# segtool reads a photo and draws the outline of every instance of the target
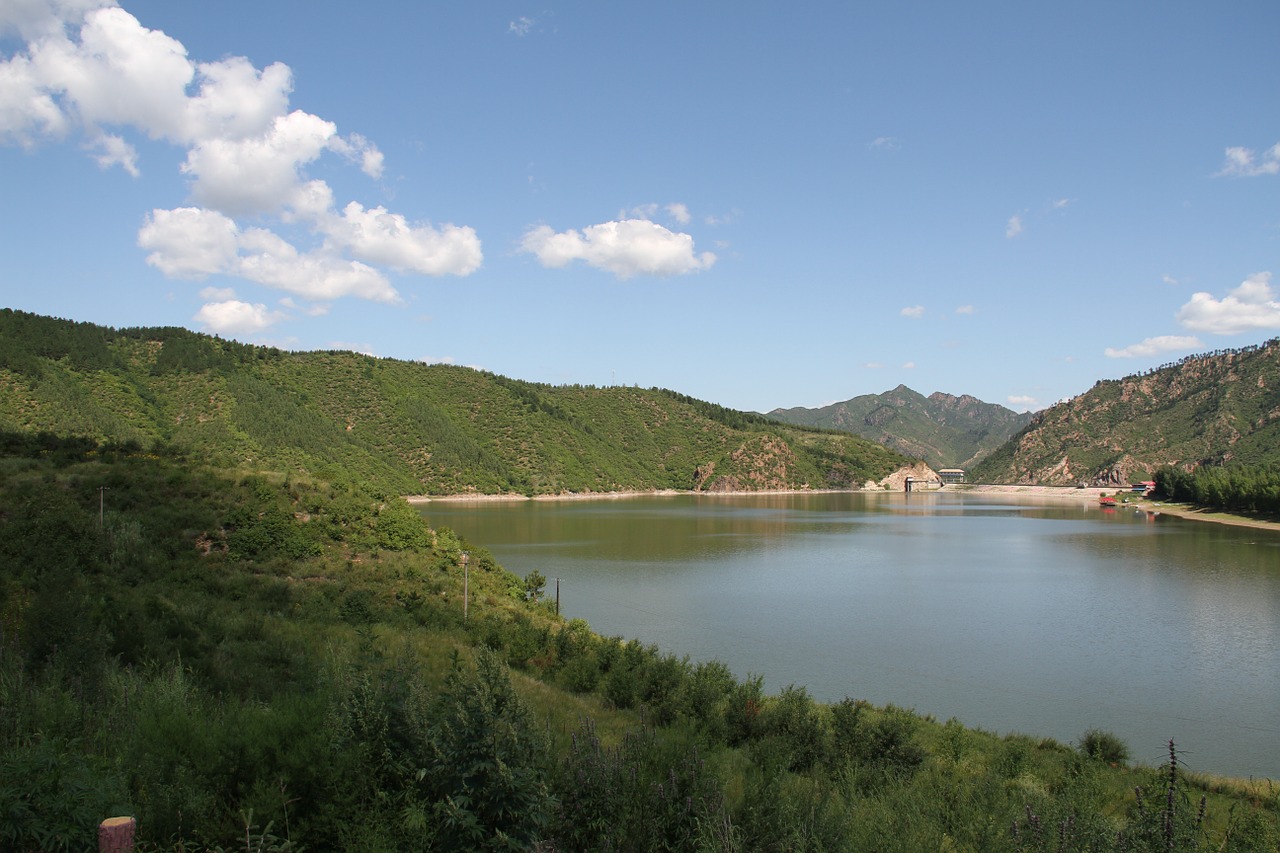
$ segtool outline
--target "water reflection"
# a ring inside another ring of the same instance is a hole
[[[652,497],[610,500],[426,505],[426,518],[489,548],[506,567],[520,576],[533,569],[561,579],[566,614],[586,618],[601,633],[640,638],[677,654],[724,660],[740,675],[762,673],[771,690],[796,682],[826,701],[851,696],[895,703],[999,731],[1018,730],[1072,740],[1095,725],[1123,736],[1140,758],[1159,761],[1164,740],[1175,736],[1195,769],[1280,778],[1280,535],[1122,510],[1106,513],[1086,501],[1045,505],[973,495],[936,493],[919,495],[877,494]]]

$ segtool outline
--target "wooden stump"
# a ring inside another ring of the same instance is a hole
[[[113,817],[102,821],[98,829],[99,853],[133,853],[136,822],[133,817]]]

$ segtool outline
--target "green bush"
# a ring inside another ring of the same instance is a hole
[[[1079,746],[1081,753],[1091,759],[1114,765],[1120,765],[1126,763],[1130,756],[1129,748],[1122,739],[1112,733],[1096,729],[1091,729],[1082,735]]]

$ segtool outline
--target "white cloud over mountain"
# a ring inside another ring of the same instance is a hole
[[[223,334],[252,333],[259,332],[275,324],[284,316],[281,312],[272,311],[262,304],[251,304],[232,299],[225,301],[205,304],[193,319],[212,332]]]
[[[1103,353],[1110,358],[1121,358],[1150,357],[1168,352],[1192,350],[1203,346],[1199,339],[1193,336],[1157,336],[1144,339],[1141,343],[1135,344],[1122,348],[1106,348]]]
[[[1218,299],[1206,292],[1197,292],[1180,308],[1175,317],[1181,325],[1194,331],[1228,335],[1250,331],[1280,329],[1280,303],[1270,284],[1271,273],[1263,271],[1252,275],[1222,298]]]

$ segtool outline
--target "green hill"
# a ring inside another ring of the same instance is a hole
[[[1112,485],[1150,479],[1158,468],[1171,465],[1188,471],[1202,466],[1235,465],[1260,466],[1280,464],[1280,338],[1259,345],[1190,356],[1176,363],[1118,380],[1099,381],[1090,391],[1043,411],[1023,430],[969,473],[975,482],[1066,485],[1084,482]]]
[[[856,487],[885,476],[910,461],[872,442],[838,433],[798,429],[659,389],[541,385],[454,366],[426,365],[343,352],[294,353],[236,343],[176,328],[114,329],[6,310],[0,311],[0,429],[80,435],[100,440],[187,449],[218,466],[249,470],[304,471],[339,483],[353,478],[394,494],[597,492],[664,489],[718,491]]]
[[[955,396],[938,391],[926,397],[903,385],[885,393],[864,395],[817,409],[802,408],[776,409],[768,413],[769,417],[786,423],[845,431],[889,447],[909,457],[922,459],[933,468],[969,467],[998,447],[1031,420],[1032,414],[1020,414],[997,404],[985,403],[969,395]]]

